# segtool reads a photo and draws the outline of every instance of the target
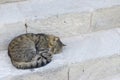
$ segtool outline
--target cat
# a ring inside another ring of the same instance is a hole
[[[43,34],[26,33],[16,37],[12,40],[8,46],[8,54],[10,58],[12,63],[16,68],[21,69],[30,69],[34,68],[41,67],[47,64],[52,61],[51,60],[54,53],[55,54],[56,54],[62,51],[63,46],[66,46],[60,41],[62,40],[58,39],[60,38],[53,35]]]

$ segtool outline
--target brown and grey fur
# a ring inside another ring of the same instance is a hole
[[[52,55],[58,53],[63,49],[61,48],[65,45],[60,41],[59,37],[58,37],[51,35],[44,34],[40,34],[26,33],[28,34],[23,34],[13,39],[10,43],[8,47],[8,54],[10,57],[12,63],[16,68],[23,69],[27,69],[39,67],[43,66],[49,63],[50,61],[51,63]]]

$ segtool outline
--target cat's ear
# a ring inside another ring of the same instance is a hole
[[[59,37],[55,37],[55,41],[58,41],[59,39]]]
[[[62,43],[62,46],[66,46],[66,45]]]

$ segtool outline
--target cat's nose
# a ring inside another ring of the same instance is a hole
[[[52,54],[48,54],[48,56],[52,56]]]

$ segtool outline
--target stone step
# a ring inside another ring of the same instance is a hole
[[[61,40],[68,46],[64,47],[64,48],[62,53],[60,54],[54,55],[51,63],[43,67],[32,70],[28,69],[29,70],[21,70],[17,69],[12,65],[9,57],[8,56],[7,51],[0,51],[0,63],[2,64],[0,67],[0,80],[40,80],[68,80],[68,76],[69,78],[69,80],[79,80],[79,78],[82,80],[95,80],[99,78],[101,79],[102,78],[109,77],[110,75],[114,75],[120,73],[120,66],[119,68],[120,60],[120,29],[113,29],[111,30],[101,31],[93,33],[81,35],[81,36],[65,38]],[[108,56],[112,56],[113,54],[113,58]],[[90,77],[89,78],[89,79],[86,78]],[[102,74],[105,73],[104,75]]]
[[[108,76],[114,76],[118,75],[119,78],[120,69],[119,65],[120,59],[120,28],[119,30],[120,24],[120,0],[83,0],[43,0],[27,0],[23,1],[13,0],[0,0],[0,55],[0,64],[1,62],[0,71],[0,80],[87,80],[104,80],[104,78],[109,80],[112,79]],[[65,48],[62,53],[54,56],[52,62],[46,66],[32,70],[19,70],[13,67],[7,53],[7,48],[10,41],[15,37],[26,32],[33,33],[44,33],[53,34],[59,36],[67,46]],[[28,26],[29,27],[25,27],[25,22]],[[112,57],[107,57],[110,56]]]
[[[120,78],[120,66],[119,68],[120,60],[120,56],[118,55],[113,55],[109,57],[97,58],[99,59],[90,60],[79,63],[80,62],[71,64],[64,66],[66,65],[62,65],[62,67],[58,67],[49,69],[45,71],[43,71],[40,69],[36,69],[35,71],[25,70],[26,71],[19,70],[13,71],[9,76],[5,76],[2,78],[0,78],[0,80],[119,80]],[[12,75],[12,74],[16,74],[17,75]],[[22,73],[21,74],[21,75],[18,74]],[[44,67],[43,69],[45,69]]]
[[[37,18],[33,20],[29,19],[25,21],[24,22],[24,18],[21,18],[21,17],[18,12],[21,11],[14,7],[13,11],[17,12],[15,13],[7,13],[8,11],[11,12],[11,11],[4,7],[3,8],[4,11],[3,12],[1,7],[0,9],[0,13],[2,16],[1,20],[0,21],[1,25],[0,23],[0,50],[4,50],[8,48],[7,47],[10,41],[15,37],[21,34],[27,33],[26,32],[26,31],[30,33],[44,33],[53,34],[62,38],[63,37],[79,36],[79,35],[83,34],[97,31],[101,30],[105,30],[115,28],[119,28],[120,26],[120,18],[119,20],[120,14],[120,6],[114,6],[114,7],[99,9],[92,12],[83,12],[77,13],[79,12],[73,13],[68,13],[59,15],[55,15],[47,18],[41,19],[41,18],[39,19]],[[26,29],[25,24],[25,22],[28,26]],[[16,19],[20,21],[14,22]],[[9,16],[8,19],[6,19],[8,18],[4,16]],[[7,22],[3,20],[9,20]],[[12,16],[12,14],[16,14],[14,15]],[[16,16],[18,16],[18,18],[17,17],[13,17]],[[6,14],[4,12],[5,10]],[[10,19],[13,19],[13,22],[12,20]],[[11,5],[10,3],[9,5]],[[17,10],[19,11],[16,11]]]

